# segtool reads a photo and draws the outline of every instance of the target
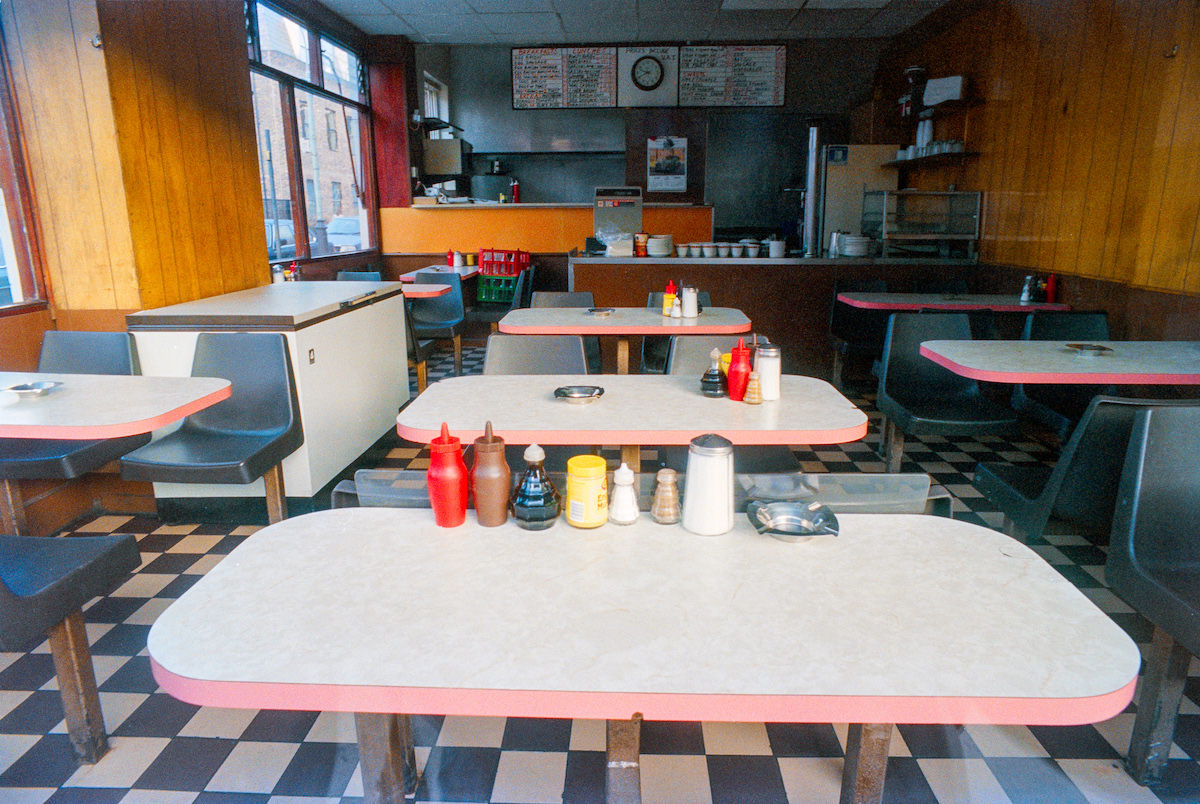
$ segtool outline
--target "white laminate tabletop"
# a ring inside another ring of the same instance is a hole
[[[1069,348],[1064,341],[935,340],[921,343],[921,354],[954,372],[977,380],[1008,383],[1147,384],[1200,384],[1200,341],[1094,341],[1087,344],[1105,347],[1111,351],[1095,353]]]
[[[914,311],[924,309],[951,310],[991,310],[1001,312],[1027,312],[1039,310],[1050,310],[1061,311],[1071,309],[1067,304],[1051,302],[1022,302],[1017,294],[974,294],[846,292],[838,295],[838,301],[858,308],[898,311]]]
[[[416,283],[416,279],[418,272],[456,273],[463,279],[468,279],[478,275],[479,271],[478,266],[458,266],[432,265],[420,269],[403,274],[399,277],[400,281],[406,283]]]
[[[755,532],[743,515],[725,536],[704,537],[642,517],[636,524],[578,531],[561,521],[542,532],[521,531],[512,523],[485,530],[474,523],[440,530],[426,509],[352,508],[305,514],[268,527],[251,536],[158,617],[147,639],[155,676],[165,691],[192,704],[336,711],[563,717],[726,720],[730,721],[1067,724],[1099,721],[1120,712],[1132,696],[1140,663],[1139,649],[1121,628],[1031,549],[993,530],[945,518],[890,514],[840,514],[841,534],[788,544]]]
[[[697,318],[674,318],[662,315],[660,310],[642,307],[616,308],[608,315],[599,315],[589,312],[588,308],[523,308],[510,311],[499,322],[499,332],[514,334],[644,335],[731,334],[750,332],[751,320],[738,309],[714,307],[705,308]]]
[[[716,432],[736,444],[822,444],[851,442],[865,436],[868,417],[825,380],[786,374],[781,379],[782,399],[757,405],[700,395],[698,377],[659,375],[477,375],[444,379],[432,384],[397,415],[397,431],[402,438],[426,443],[438,433],[444,420],[451,432],[466,442],[482,434],[486,420],[492,421],[495,434],[513,443],[658,445],[685,444],[698,435]],[[586,404],[572,404],[554,397],[555,388],[570,385],[596,385],[605,389],[601,398]]]
[[[0,438],[104,439],[146,433],[174,422],[230,396],[231,388],[229,381],[221,378],[128,376],[18,372],[0,372],[0,389],[40,381],[57,381],[63,384],[40,396],[22,397],[9,390],[0,390]]]
[[[248,326],[292,328],[333,315],[350,308],[382,299],[401,292],[402,284],[397,282],[351,281],[306,281],[277,283],[155,309],[143,310],[126,316],[127,327],[132,330],[156,327],[164,328],[209,326],[214,327],[244,327]]]

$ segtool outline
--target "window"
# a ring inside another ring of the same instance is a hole
[[[373,173],[369,136],[370,115],[361,58],[349,48],[335,41],[314,25],[262,1],[250,0],[248,22],[260,170],[269,260],[305,260],[373,248],[370,222],[374,217],[374,199],[367,186]],[[309,55],[320,52],[319,64]]]
[[[7,57],[0,41],[0,307],[11,306],[42,299],[39,271],[40,267],[35,258],[35,243],[30,240],[34,227],[29,211],[31,201],[15,123],[13,99],[9,93]]]
[[[424,73],[424,98],[423,111],[425,118],[436,118],[443,121],[449,121],[449,110],[448,89],[445,85],[429,74]],[[447,138],[451,137],[451,131],[448,128],[429,132],[428,136],[432,139]]]
[[[328,146],[331,151],[336,151],[338,146],[337,125],[336,127],[337,115],[334,110],[326,110],[326,133]]]

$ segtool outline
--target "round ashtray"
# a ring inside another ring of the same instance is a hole
[[[601,317],[605,317],[611,315],[616,309],[612,307],[591,307],[593,308],[588,308],[587,313],[594,316]]]
[[[20,397],[33,397],[45,395],[49,391],[62,385],[62,382],[56,381],[36,381],[38,382],[25,383],[9,386],[6,390],[16,394]]]
[[[1082,343],[1068,343],[1064,346],[1078,356],[1085,357],[1093,357],[1112,352],[1111,348],[1100,344]]]
[[[746,513],[751,523],[759,533],[765,533],[783,541],[796,542],[820,535],[838,535],[839,526],[835,513],[827,506],[818,502],[803,503],[799,502],[769,502],[753,500],[747,504]]]
[[[597,399],[604,393],[604,388],[597,386],[578,385],[576,386],[565,386],[557,388],[554,393],[555,398],[563,399],[572,404],[584,404],[589,403]]]

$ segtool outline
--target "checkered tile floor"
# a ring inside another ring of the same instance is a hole
[[[362,801],[352,716],[334,713],[227,710],[188,705],[157,691],[145,650],[146,635],[156,616],[257,528],[243,525],[167,525],[153,518],[108,515],[77,525],[72,533],[122,532],[136,534],[144,561],[139,571],[112,595],[94,602],[85,612],[102,702],[114,749],[95,766],[77,767],[66,736],[47,644],[26,653],[0,653],[0,802],[86,802],[132,804],[309,803]],[[1127,748],[1134,708],[1104,723],[1081,727],[899,726],[892,738],[884,801],[1021,803],[1032,802],[1200,802],[1200,663],[1194,659],[1165,782],[1152,790],[1135,785],[1120,767],[1119,757]],[[834,802],[837,798],[846,733],[844,724],[649,723],[642,732],[642,787],[646,804]],[[423,778],[416,802],[574,803],[602,801],[604,730],[602,722],[506,718],[416,717],[414,723]],[[927,471],[955,496],[955,517],[994,526],[1000,517],[970,485],[976,460],[1052,461],[1054,453],[1041,439],[909,439],[905,471]],[[1149,640],[1150,625],[1107,590],[1103,582],[1104,549],[1081,537],[1059,533],[1038,541],[1032,546],[1142,644]],[[875,427],[865,443],[796,450],[807,471],[881,471],[882,465],[871,449],[879,438]],[[418,446],[385,444],[368,454],[369,466],[422,467],[425,455]],[[449,354],[437,354],[431,376],[442,376],[450,370]],[[478,368],[482,350],[469,350],[466,364]],[[868,396],[855,400],[873,413]]]

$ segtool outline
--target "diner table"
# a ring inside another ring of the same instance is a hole
[[[686,445],[699,434],[716,433],[739,445],[837,444],[858,440],[867,434],[867,416],[829,383],[812,377],[782,375],[780,399],[756,405],[700,395],[699,378],[667,375],[478,375],[445,379],[431,385],[397,414],[397,433],[404,439],[425,444],[439,434],[442,422],[465,444],[483,434],[485,422],[491,420],[494,433],[511,444],[574,445],[622,445],[622,458],[635,472],[639,470],[641,445]],[[557,387],[591,385],[603,388],[601,397],[585,404],[574,404],[554,396]]]
[[[418,283],[413,282],[405,285],[402,292],[406,298],[433,298],[450,293],[450,285],[440,284]]]
[[[988,528],[940,517],[897,514],[839,514],[840,533],[791,544],[758,533],[743,516],[726,535],[701,536],[642,517],[634,525],[577,530],[559,520],[547,531],[479,527],[472,514],[459,528],[439,529],[429,509],[344,508],[296,516],[253,534],[156,618],[147,642],[153,676],[165,692],[190,704],[221,707],[355,712],[365,800],[371,804],[404,801],[404,779],[416,780],[406,714],[600,719],[609,721],[608,802],[639,802],[637,723],[644,719],[746,722],[851,723],[842,779],[842,802],[880,802],[893,724],[1086,724],[1121,713],[1134,692],[1140,661],[1139,649],[1120,627],[1030,548]]]
[[[966,311],[990,310],[996,312],[1064,311],[1070,309],[1070,305],[1054,302],[1021,301],[1018,294],[961,294],[929,293],[867,292],[844,292],[838,294],[837,301],[857,308],[898,312],[923,310]]]
[[[1002,383],[1057,384],[1200,385],[1200,341],[1097,341],[1086,343],[1058,341],[996,340],[934,340],[921,343],[920,354],[955,373],[977,380]]]
[[[662,315],[659,309],[640,307],[618,308],[566,308],[549,307],[516,309],[507,313],[500,321],[498,327],[501,333],[515,334],[613,336],[617,338],[617,374],[629,374],[629,336],[656,336],[736,334],[750,332],[752,322],[742,311],[733,308],[705,307],[696,318],[675,318]]]
[[[463,281],[478,276],[479,272],[478,266],[455,266],[433,265],[400,275],[399,280],[404,283],[417,283],[417,273],[428,272],[457,273]]]
[[[229,381],[221,378],[70,374],[31,372],[0,372],[0,438],[87,440],[116,438],[147,433],[173,423],[229,397],[232,393]],[[19,534],[25,531],[23,505],[16,481],[4,479],[0,505],[0,522],[4,532]],[[9,388],[41,382],[62,383],[39,395],[21,395]]]

